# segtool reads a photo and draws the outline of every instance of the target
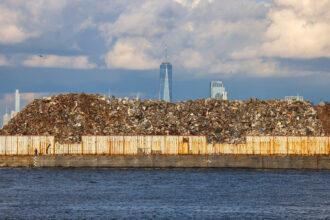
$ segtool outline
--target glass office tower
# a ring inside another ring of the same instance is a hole
[[[173,101],[172,100],[172,66],[169,62],[165,62],[160,65],[160,76],[159,95],[159,99],[162,100],[169,102]]]
[[[210,97],[213,98],[218,99],[227,100],[227,92],[225,91],[225,87],[223,86],[223,82],[221,81],[211,81],[210,88],[211,93]]]

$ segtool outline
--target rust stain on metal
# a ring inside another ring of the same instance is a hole
[[[208,155],[231,154],[237,155],[241,154],[254,155],[330,155],[330,137],[300,136],[246,136],[246,144],[234,144],[218,143],[208,144],[205,136],[165,136],[161,135],[149,136],[131,136],[115,135],[113,136],[83,136],[81,144],[63,144],[55,143],[55,136],[0,136],[0,155],[33,155],[37,152],[40,155],[135,155],[139,154],[148,155],[185,155],[189,154],[196,155]]]

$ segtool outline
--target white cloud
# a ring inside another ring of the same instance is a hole
[[[68,56],[46,55],[40,56],[36,55],[32,55],[22,62],[23,67],[24,66],[35,67],[56,68],[60,68],[79,69],[92,69],[97,67],[97,65],[88,61],[88,57],[86,56]]]
[[[286,68],[280,65],[280,63],[275,59],[250,58],[246,59],[219,61],[211,67],[209,72],[215,74],[221,73],[224,76],[236,75],[237,74],[249,76],[260,77],[286,77],[288,76],[295,77],[311,75],[316,75],[325,77],[325,78],[330,76],[330,73],[323,72],[317,71],[301,70],[297,70]]]
[[[15,97],[14,93],[5,93],[4,96],[3,102],[4,101],[9,103],[14,102],[15,98]]]
[[[89,28],[95,27],[97,26],[93,21],[92,17],[90,17],[88,18],[82,22],[76,27],[74,28],[77,32],[85,30]]]
[[[5,66],[9,64],[5,56],[0,54],[0,66]]]
[[[29,37],[29,35],[19,23],[19,22],[21,18],[22,17],[18,11],[3,7],[4,6],[0,5],[0,43],[3,44],[11,44],[18,43],[24,40]]]
[[[114,46],[113,50],[109,51],[105,56],[105,61],[108,68],[116,68],[131,69],[140,70],[151,69],[156,68],[159,64],[158,62],[147,55],[147,51],[152,49],[152,45],[147,40],[140,38],[130,38],[126,39],[122,39],[118,40]]]
[[[330,39],[329,35],[330,31],[330,1],[318,0],[319,1],[311,0],[306,0],[302,1],[292,0],[286,1],[280,0],[276,0],[275,3],[276,4],[275,9],[270,12],[269,17],[272,22],[266,33],[266,41],[261,48],[261,54],[268,56],[277,56],[287,58],[305,58],[330,57]]]
[[[208,62],[204,59],[200,53],[191,49],[186,49],[181,52],[180,57],[181,58],[180,60],[183,64],[184,67],[188,69],[199,68],[204,67],[208,65]]]
[[[36,36],[36,34],[31,33],[27,33],[21,28],[11,24],[7,24],[9,25],[4,25],[1,27],[0,28],[0,33],[1,37],[0,39],[0,43],[8,44],[12,44],[19,43],[32,36]]]
[[[199,4],[205,2],[212,3],[215,1],[213,0],[173,0],[173,1],[178,3],[184,6],[185,7],[187,7],[193,9],[197,7],[198,7]]]
[[[55,94],[54,93],[44,92],[21,92],[20,94],[21,102],[25,103],[29,103],[33,101],[35,99],[41,98],[44,97],[50,97]]]
[[[201,0],[173,0],[173,1],[178,3],[186,7],[190,7],[193,8],[197,7]]]
[[[232,57],[236,58],[259,57],[263,56],[270,57],[293,58],[306,58],[304,59],[324,57],[330,58],[330,39],[329,35],[330,31],[330,0],[275,0],[268,14],[269,24],[268,28],[264,32],[264,39],[260,40],[259,45],[247,45],[244,49],[237,51],[232,54]]]
[[[0,44],[13,44],[20,43],[32,37],[37,37],[42,33],[47,30],[53,30],[57,27],[54,25],[50,25],[59,17],[58,14],[66,5],[66,0],[46,1],[48,0],[35,0],[31,1],[17,0],[13,1],[9,0],[3,0],[0,4]]]
[[[217,1],[199,0],[181,0],[151,1],[145,0],[143,3],[133,6],[122,12],[118,18],[113,22],[101,24],[99,29],[109,45],[113,44],[113,47],[106,57],[106,63],[109,68],[117,67],[124,68],[137,69],[151,68],[159,66],[154,58],[150,63],[151,57],[155,57],[160,61],[163,56],[163,52],[166,44],[168,48],[169,60],[178,68],[190,69],[189,74],[194,74],[194,71],[208,73],[209,65],[215,65],[220,57],[225,57],[237,48],[241,48],[242,45],[253,44],[260,39],[261,33],[268,24],[258,17],[263,13],[266,14],[268,4],[251,1],[240,0],[230,4],[226,1],[221,0]],[[123,43],[129,39],[143,39],[149,43],[152,49],[146,50],[142,50],[138,47],[139,43]],[[228,19],[229,14],[233,15],[234,19]],[[132,60],[143,65],[134,65]],[[180,73],[184,74],[185,71],[180,71]]]
[[[158,37],[166,32],[162,24],[159,14],[164,4],[158,1],[147,1],[143,4],[138,6],[132,7],[128,7],[127,11],[121,13],[117,20],[115,22],[105,23],[100,25],[99,28],[103,37],[106,38],[108,44],[111,43],[114,37],[123,37],[134,36],[132,37],[140,36],[149,39],[153,37]]]
[[[221,73],[225,75],[241,74],[246,75],[257,76],[261,77],[274,76],[281,76],[280,74],[284,71],[280,71],[279,65],[276,61],[272,60],[264,60],[257,58],[255,59],[245,59],[239,60],[219,61],[218,63],[211,67],[210,72],[213,73]]]
[[[122,68],[140,70],[158,68],[163,56],[165,44],[168,48],[169,60],[174,66],[177,74],[197,75],[202,73],[206,75],[217,74],[241,74],[257,76],[286,76],[312,74],[314,72],[287,70],[278,58],[305,58],[330,57],[330,40],[328,36],[330,32],[330,15],[329,0],[276,0],[270,1],[240,0],[231,1],[225,0],[164,0],[160,1],[148,0],[95,1],[87,0],[82,2],[62,0],[55,1],[39,0],[28,1],[18,0],[5,0],[0,2],[0,39],[0,44],[13,44],[23,42],[29,38],[55,36],[51,45],[63,45],[64,39],[67,43],[65,50],[74,48],[84,51],[89,46],[81,44],[82,40],[98,41],[102,37],[106,40],[105,51],[100,48],[99,41],[92,54],[99,57],[101,53],[107,68]],[[37,56],[31,56],[23,61],[23,65],[43,67],[79,68],[96,68],[95,64],[89,62],[87,56],[65,57],[50,55],[41,59]],[[0,57],[0,65],[11,63],[22,63],[7,55],[6,59]],[[100,32],[98,37],[95,33],[96,28]]]

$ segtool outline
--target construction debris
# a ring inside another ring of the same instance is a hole
[[[315,110],[309,102],[295,102],[288,104],[280,100],[271,100],[265,101],[251,98],[247,101],[227,101],[212,99],[201,99],[194,101],[190,100],[181,102],[171,103],[162,101],[133,99],[109,98],[98,95],[89,95],[82,93],[78,94],[56,95],[51,98],[37,99],[28,105],[0,131],[4,135],[56,135],[56,140],[61,143],[79,143],[82,135],[202,135],[206,135],[209,142],[236,143],[243,143],[246,135],[324,135],[322,125]]]

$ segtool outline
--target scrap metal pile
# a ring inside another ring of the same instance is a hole
[[[296,102],[288,104],[280,100],[272,100],[264,101],[256,99],[250,99],[246,101],[226,101],[211,99],[201,99],[194,101],[190,100],[181,102],[171,103],[163,101],[113,98],[109,98],[98,95],[89,95],[82,93],[78,94],[57,95],[50,98],[37,99],[28,105],[0,131],[4,135],[46,135],[51,134],[56,136],[56,140],[61,143],[77,143],[81,141],[81,135],[109,135],[113,134],[122,135],[206,135],[209,142],[236,143],[243,143],[246,135],[323,135],[323,128],[316,112],[309,102]]]
[[[316,106],[314,107],[318,114],[318,115],[322,122],[324,130],[326,135],[330,135],[330,103],[327,104],[323,106]]]

